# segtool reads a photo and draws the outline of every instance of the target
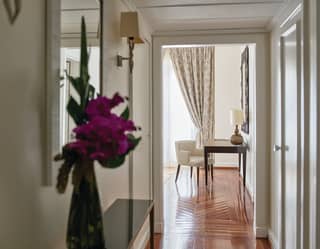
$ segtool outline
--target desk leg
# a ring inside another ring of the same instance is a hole
[[[240,174],[241,168],[241,153],[238,153],[238,162],[239,170],[238,168]]]
[[[246,152],[244,152],[243,155],[243,184],[245,188],[246,185]]]
[[[208,154],[205,148],[204,152],[204,156],[205,168],[205,183],[207,187],[208,184]]]
[[[150,249],[154,249],[154,208],[153,206],[149,215],[150,227]]]

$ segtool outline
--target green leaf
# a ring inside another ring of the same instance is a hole
[[[126,108],[121,115],[122,118],[126,120],[128,120],[130,115],[129,107],[126,107]]]
[[[142,138],[141,137],[135,138],[134,135],[130,134],[127,135],[129,136],[127,136],[130,143],[134,145],[133,146],[129,151],[131,151],[135,149],[140,142]]]
[[[81,101],[83,109],[85,109],[89,101],[94,98],[95,89],[91,84],[87,83],[86,84],[85,93],[84,93],[82,101]]]
[[[95,94],[95,90],[94,85],[93,87],[90,83],[89,88],[89,100],[93,99]]]
[[[87,49],[87,45],[86,28],[85,19],[86,18],[82,17],[81,28],[81,46],[80,65],[80,77],[87,82],[88,80],[89,75],[88,74],[88,65],[89,57]]]
[[[79,125],[85,122],[84,117],[84,113],[80,106],[79,105],[74,99],[73,97],[70,97],[67,107],[67,110],[69,114],[73,119],[76,124]]]
[[[69,81],[72,85],[79,95],[81,97],[84,93],[84,86],[83,81],[82,79],[78,77],[79,78],[75,78],[69,75],[67,75]]]
[[[109,159],[104,161],[99,161],[102,166],[106,168],[116,168],[121,166],[125,161],[125,155],[121,155],[123,156],[117,156],[117,157],[113,159]]]

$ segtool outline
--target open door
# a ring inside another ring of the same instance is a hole
[[[281,60],[282,82],[282,145],[281,147],[282,155],[282,236],[281,249],[300,249],[301,225],[301,207],[300,203],[301,197],[301,162],[300,164],[301,129],[300,125],[301,121],[301,63],[301,22],[299,19],[285,28],[281,38]]]

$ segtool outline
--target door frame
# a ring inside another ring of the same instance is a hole
[[[268,237],[269,213],[269,184],[270,146],[270,126],[268,125],[270,121],[270,91],[269,87],[270,77],[270,57],[269,34],[264,31],[233,30],[232,32],[228,31],[219,30],[217,31],[198,31],[187,31],[183,33],[165,34],[155,34],[153,37],[153,126],[153,176],[154,190],[155,212],[155,231],[159,233],[163,232],[163,187],[162,180],[163,170],[162,162],[163,153],[162,148],[163,144],[162,137],[163,132],[162,125],[163,118],[162,115],[162,47],[167,45],[196,44],[256,44],[256,77],[258,86],[254,90],[256,101],[255,110],[256,126],[256,130],[253,143],[262,145],[267,143],[267,146],[258,146],[255,148],[255,167],[253,188],[255,199],[255,218],[254,227],[257,237]]]
[[[302,69],[303,65],[302,34],[302,9],[299,5],[289,16],[281,26],[280,31],[280,44],[281,90],[281,213],[280,244],[282,249],[286,248],[285,234],[286,214],[285,202],[286,200],[286,172],[285,155],[286,151],[285,136],[285,127],[286,123],[285,118],[285,67],[284,40],[286,36],[295,30],[297,34],[297,39],[296,37],[297,45],[297,90],[297,225],[296,223],[297,231],[296,241],[297,249],[301,249],[301,225],[303,220],[302,209],[303,207],[301,202],[302,200],[303,183],[304,181],[302,177],[304,168],[302,158],[303,153],[302,142],[303,138],[302,131],[302,114],[304,106],[302,93],[303,79]]]
[[[304,228],[308,231],[308,238],[305,239],[306,247],[311,249],[320,248],[320,181],[320,134],[319,130],[320,120],[320,88],[319,84],[320,78],[320,17],[320,5],[319,0],[304,0],[305,21],[307,28],[305,36],[306,45],[307,63],[306,71],[307,79],[310,84],[308,90],[309,96],[309,109],[310,113],[308,127],[310,129],[309,134],[309,139],[308,143],[309,147],[309,158],[308,184],[306,184],[308,202],[309,206],[306,215],[307,223]]]

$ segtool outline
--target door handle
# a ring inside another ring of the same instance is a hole
[[[276,152],[281,150],[281,146],[275,144],[273,148],[273,151]]]
[[[273,148],[274,153],[275,152],[280,151],[283,149],[282,146],[277,145],[275,144]],[[285,145],[284,148],[285,151],[289,151],[289,146]]]

